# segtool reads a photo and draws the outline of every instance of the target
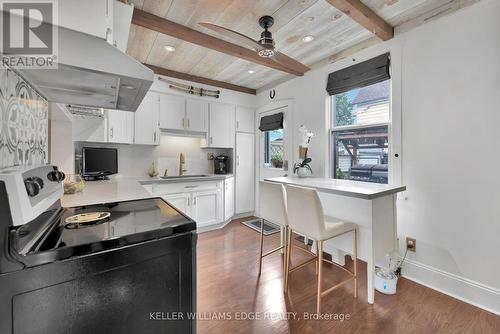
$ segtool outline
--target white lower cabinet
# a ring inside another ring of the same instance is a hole
[[[196,222],[198,226],[208,225],[217,223],[221,220],[219,218],[221,210],[220,209],[221,196],[219,190],[211,190],[213,191],[196,192],[192,194],[193,205],[192,206],[192,217]]]
[[[191,218],[196,222],[198,227],[225,222],[224,201],[225,192],[223,192],[224,181],[195,181],[195,182],[160,184],[147,189],[155,195],[159,195],[170,204],[183,213]]]
[[[190,205],[191,199],[191,194],[189,193],[178,193],[180,194],[175,194],[165,195],[161,197],[168,202],[170,204],[183,213],[188,216],[191,217]]]
[[[224,221],[226,221],[230,219],[234,216],[235,209],[234,202],[234,177],[228,177],[224,182]]]

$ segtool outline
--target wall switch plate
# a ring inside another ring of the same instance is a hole
[[[406,237],[406,246],[409,251],[416,252],[416,239],[414,238]]]

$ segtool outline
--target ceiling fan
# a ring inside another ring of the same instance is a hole
[[[275,62],[297,73],[297,75],[301,75],[305,72],[309,70],[309,67],[282,53],[278,52],[275,48],[275,42],[269,28],[273,26],[274,20],[272,16],[262,16],[259,20],[259,25],[264,29],[259,40],[258,41],[240,33],[227,28],[210,23],[204,22],[199,22],[200,25],[236,41],[248,48],[254,50],[260,57],[269,58]]]

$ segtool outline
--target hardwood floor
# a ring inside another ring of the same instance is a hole
[[[282,256],[278,253],[269,256],[264,259],[262,275],[258,277],[259,234],[235,220],[220,230],[199,234],[197,254],[198,275],[197,308],[203,319],[197,320],[198,333],[405,333],[500,333],[500,317],[403,278],[398,283],[398,294],[391,296],[376,293],[374,306],[366,303],[366,265],[359,261],[359,295],[357,299],[353,298],[352,284],[346,284],[323,298],[322,313],[331,315],[332,320],[305,320],[304,314],[315,314],[316,280],[314,263],[291,274],[288,295],[283,295]],[[325,275],[324,288],[329,287],[347,277],[341,269],[325,263],[323,268]],[[264,250],[269,250],[279,245],[279,233],[265,238]],[[305,252],[293,251],[292,263],[299,263],[311,256]],[[254,315],[260,319],[246,319],[246,315]],[[289,311],[290,320],[283,319]],[[353,265],[350,260],[345,266]]]

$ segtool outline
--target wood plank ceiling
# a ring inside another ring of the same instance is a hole
[[[258,24],[258,19],[264,15],[272,15],[276,21],[271,29],[276,41],[276,49],[285,54],[309,66],[373,37],[372,33],[324,0],[131,0],[135,7],[177,23],[235,44],[237,43],[199,25],[198,22],[208,22],[217,24],[239,32],[255,39],[259,38],[262,29]],[[261,88],[279,80],[289,74],[260,65],[159,33],[133,24],[130,31],[127,53],[141,62],[166,69],[255,89]],[[390,25],[396,26],[417,17],[450,1],[451,0],[362,0],[362,2]],[[314,35],[314,41],[307,43],[301,41],[305,35]],[[163,48],[167,45],[175,47],[176,52],[168,52]],[[250,75],[249,70],[255,72]]]

